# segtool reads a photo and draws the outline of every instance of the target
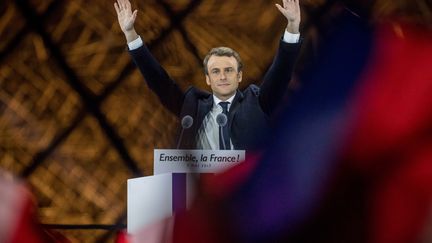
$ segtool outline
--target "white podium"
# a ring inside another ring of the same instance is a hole
[[[130,179],[127,182],[127,232],[132,235],[151,224],[171,216],[177,209],[187,207],[192,203],[194,196],[194,189],[196,177],[201,173],[219,173],[245,160],[245,150],[184,150],[154,149],[154,175]]]

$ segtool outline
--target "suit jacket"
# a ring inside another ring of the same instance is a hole
[[[288,87],[294,65],[299,51],[300,43],[291,44],[280,41],[279,48],[271,66],[267,72],[261,85],[260,86],[250,85],[242,91],[238,90],[229,111],[228,118],[228,123],[231,140],[235,149],[249,149],[257,140],[261,135],[266,133],[270,128],[269,120],[270,116],[281,102]],[[192,149],[196,148],[196,136],[204,118],[211,109],[213,104],[213,98],[211,93],[194,87],[189,87],[184,93],[170,77],[151,54],[147,47],[144,45],[136,50],[129,51],[133,60],[143,75],[150,89],[155,92],[164,106],[180,118],[180,119],[189,114],[193,119],[193,124],[191,128],[185,130],[181,141],[180,148],[187,149]]]

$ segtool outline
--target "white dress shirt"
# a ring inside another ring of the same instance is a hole
[[[212,108],[208,114],[206,115],[200,128],[198,131],[197,140],[197,149],[213,150],[217,150],[220,148],[219,141],[219,126],[216,120],[217,115],[223,112],[222,107],[218,104],[223,101],[213,95],[213,104]],[[228,107],[228,113],[232,104],[235,94],[225,102],[229,102]],[[230,139],[231,148],[233,149],[233,145]]]

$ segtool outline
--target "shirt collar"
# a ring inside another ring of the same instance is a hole
[[[217,97],[213,94],[214,107],[215,106],[217,105],[221,102],[223,101]],[[235,92],[235,94],[230,97],[230,98],[225,101],[228,102],[230,103],[228,104],[232,104],[234,98],[236,94]]]

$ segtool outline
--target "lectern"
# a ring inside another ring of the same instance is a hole
[[[194,194],[195,178],[201,173],[219,173],[245,160],[245,150],[189,150],[167,149],[154,149],[154,175],[130,179],[127,182],[127,230],[129,234],[133,234],[151,224],[158,221],[173,215],[176,210],[188,207],[193,201]]]

